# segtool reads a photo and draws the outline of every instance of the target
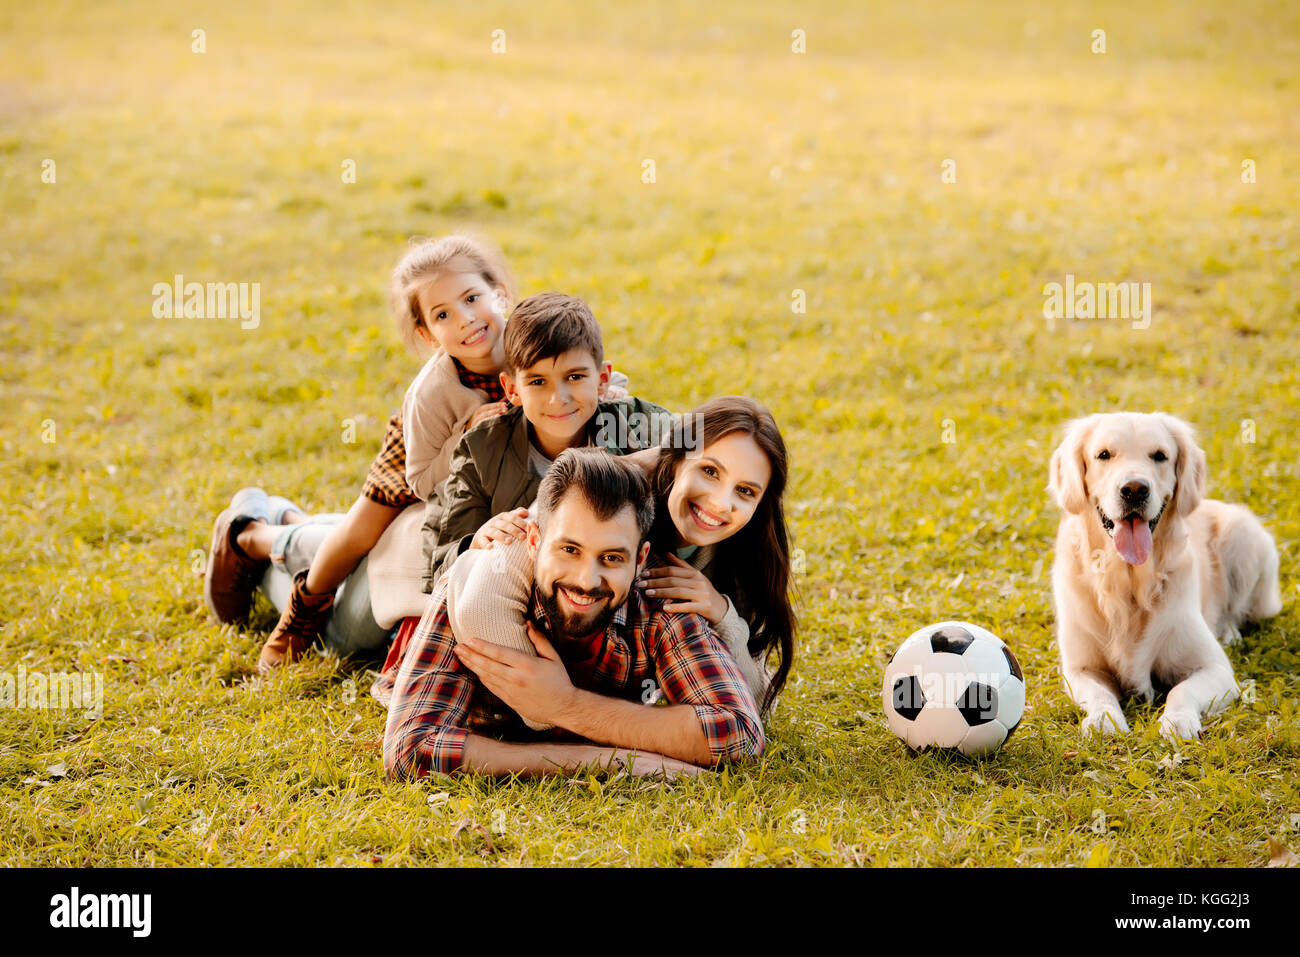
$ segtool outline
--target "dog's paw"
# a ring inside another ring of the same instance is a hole
[[[1242,638],[1242,634],[1238,628],[1233,625],[1228,625],[1220,637],[1221,643],[1226,647],[1231,647],[1241,642]]]
[[[1175,711],[1167,709],[1160,719],[1160,734],[1164,737],[1170,739],[1198,739],[1201,734],[1201,723],[1199,715],[1193,711]]]
[[[1235,682],[1229,687],[1224,689],[1222,693],[1215,697],[1205,711],[1207,717],[1216,715],[1222,712],[1235,701],[1242,697],[1242,690]]]
[[[1091,713],[1085,717],[1081,724],[1081,731],[1085,736],[1095,733],[1099,733],[1105,735],[1127,733],[1130,729],[1122,713],[1117,710],[1104,710]]]

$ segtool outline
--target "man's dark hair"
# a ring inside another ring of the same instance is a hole
[[[634,509],[639,535],[637,547],[646,540],[654,521],[654,501],[648,480],[642,469],[600,448],[572,448],[562,451],[547,471],[540,484],[537,497],[539,527],[544,534],[551,514],[570,491],[579,493],[601,521],[611,520],[626,507]]]
[[[581,349],[592,354],[598,369],[603,361],[603,341],[600,328],[588,305],[580,298],[556,292],[546,292],[526,298],[515,307],[508,320],[504,337],[504,367],[507,374],[512,376],[542,360],[555,358],[573,349]]]

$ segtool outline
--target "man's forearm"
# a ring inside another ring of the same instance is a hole
[[[672,773],[676,763],[660,754],[639,751],[633,759],[628,750],[583,744],[539,743],[513,743],[473,734],[466,737],[460,770],[492,775],[518,774],[527,776],[570,773],[582,767],[626,767],[634,763],[640,773],[652,773],[660,767]]]
[[[558,716],[555,723],[574,734],[602,744],[657,753],[702,766],[710,766],[717,761],[710,748],[708,738],[693,707],[685,704],[655,707],[606,696],[575,688],[571,707]]]

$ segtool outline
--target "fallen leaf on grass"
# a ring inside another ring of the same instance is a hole
[[[1269,849],[1270,859],[1266,866],[1270,868],[1283,867],[1294,867],[1300,864],[1300,858],[1286,846],[1271,837],[1269,843]]]
[[[483,846],[478,849],[477,853],[484,855],[495,853],[496,850],[490,834],[484,826],[475,822],[461,821],[454,829],[452,835],[453,843],[457,842],[463,833],[477,834],[483,840]]]
[[[1173,752],[1164,757],[1158,762],[1158,766],[1165,770],[1172,770],[1187,760],[1181,753]]]

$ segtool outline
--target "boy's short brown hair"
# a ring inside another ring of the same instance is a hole
[[[528,297],[520,302],[509,316],[504,337],[504,365],[506,374],[512,376],[542,360],[555,358],[573,349],[581,349],[591,353],[598,369],[603,362],[603,341],[600,328],[588,305],[580,298],[556,292],[547,292]]]

